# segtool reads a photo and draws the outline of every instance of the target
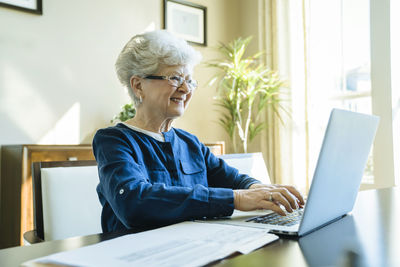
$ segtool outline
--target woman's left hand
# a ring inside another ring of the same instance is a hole
[[[303,207],[305,203],[302,195],[294,186],[286,185],[274,184],[270,185],[264,184],[252,184],[249,188],[249,189],[266,188],[271,189],[268,191],[273,192],[275,188],[275,190],[278,191],[283,188],[284,188],[287,190],[297,198],[299,206],[302,207]]]

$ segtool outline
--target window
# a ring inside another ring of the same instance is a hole
[[[308,112],[309,118],[309,137],[312,141],[309,148],[310,154],[311,171],[314,170],[330,110],[335,107],[370,114],[372,113],[371,98],[371,73],[369,1],[359,0],[324,1],[310,0],[309,41],[309,74],[308,78],[309,82]],[[373,183],[373,161],[371,152],[363,179],[363,183]]]

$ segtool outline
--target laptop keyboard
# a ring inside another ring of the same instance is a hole
[[[276,213],[272,213],[252,218],[246,221],[246,222],[250,222],[267,224],[278,225],[287,226],[291,226],[296,224],[299,223],[302,217],[303,213],[303,209],[297,209],[299,210],[295,210],[291,213],[287,213],[287,215],[286,216],[282,216]]]

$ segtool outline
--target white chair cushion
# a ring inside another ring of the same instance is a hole
[[[217,156],[224,160],[228,165],[235,168],[239,170],[240,173],[249,175],[249,176],[259,180],[260,181],[265,184],[270,184],[270,180],[266,166],[261,152],[257,152],[259,153],[227,154]]]
[[[56,240],[76,236],[93,234],[101,232],[101,212],[102,208],[96,192],[96,187],[99,181],[97,166],[78,166],[76,167],[65,167],[45,168],[41,169],[43,214],[43,223],[45,240]]]

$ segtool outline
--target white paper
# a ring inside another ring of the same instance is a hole
[[[55,254],[34,260],[33,262],[61,264],[75,266],[95,266],[97,267],[108,266],[200,266],[225,257],[237,252],[246,254],[266,244],[278,239],[277,235],[269,234],[263,229],[250,228],[226,225],[192,222],[184,222],[177,224],[136,234],[127,235],[104,242],[70,251]]]

